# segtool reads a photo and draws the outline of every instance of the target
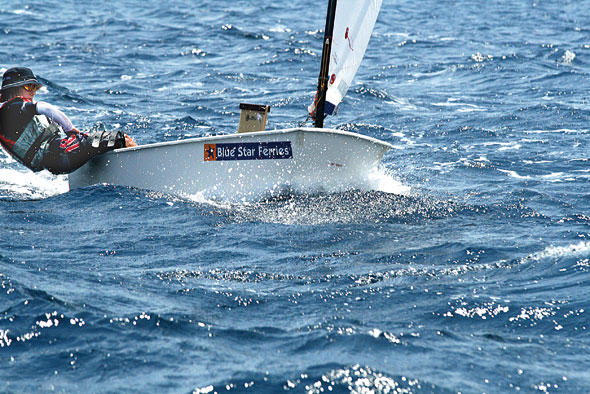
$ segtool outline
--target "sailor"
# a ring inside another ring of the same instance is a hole
[[[69,118],[55,106],[41,101],[33,101],[37,91],[42,85],[30,69],[23,67],[10,68],[3,74],[0,101],[0,143],[15,159],[35,172],[45,169],[54,174],[63,174],[72,172],[97,155],[118,148],[136,146],[135,142],[121,131],[99,131],[89,134],[81,132],[75,128]]]

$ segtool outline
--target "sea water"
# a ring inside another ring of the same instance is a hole
[[[327,126],[379,138],[394,145],[363,189],[321,191],[293,190],[272,198],[260,196],[239,203],[194,196],[175,196],[105,185],[69,191],[66,177],[30,172],[2,152],[0,158],[0,392],[313,392],[589,392],[590,388],[590,108],[589,102],[590,8],[587,1],[385,1],[363,63],[336,117],[327,118]],[[107,1],[3,0],[0,4],[0,72],[15,66],[30,66],[46,85],[36,97],[61,107],[81,130],[103,127],[125,131],[141,144],[236,132],[241,102],[271,105],[268,129],[298,126],[306,120],[306,109],[315,95],[327,1]]]

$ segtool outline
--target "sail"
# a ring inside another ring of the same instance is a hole
[[[363,58],[381,6],[382,0],[338,0],[336,10],[329,68],[329,79],[324,112],[331,115],[342,100],[349,88]],[[315,111],[315,105],[310,106],[310,112]]]

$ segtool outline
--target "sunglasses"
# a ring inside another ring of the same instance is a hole
[[[24,86],[25,90],[26,90],[33,93],[37,91],[40,87],[39,85],[29,84],[25,85]]]

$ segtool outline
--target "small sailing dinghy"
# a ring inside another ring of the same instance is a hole
[[[315,128],[299,128],[264,131],[269,106],[241,104],[242,113],[238,133],[143,145],[136,147],[119,149],[94,158],[69,176],[70,189],[105,183],[126,186],[179,195],[195,195],[201,193],[207,197],[230,198],[279,192],[286,189],[329,190],[356,187],[365,184],[369,173],[376,168],[383,156],[392,146],[385,142],[355,133],[323,128],[325,114],[332,114],[346,93],[362,60],[381,5],[381,0],[329,0],[318,88],[314,102],[308,109],[315,121]]]

